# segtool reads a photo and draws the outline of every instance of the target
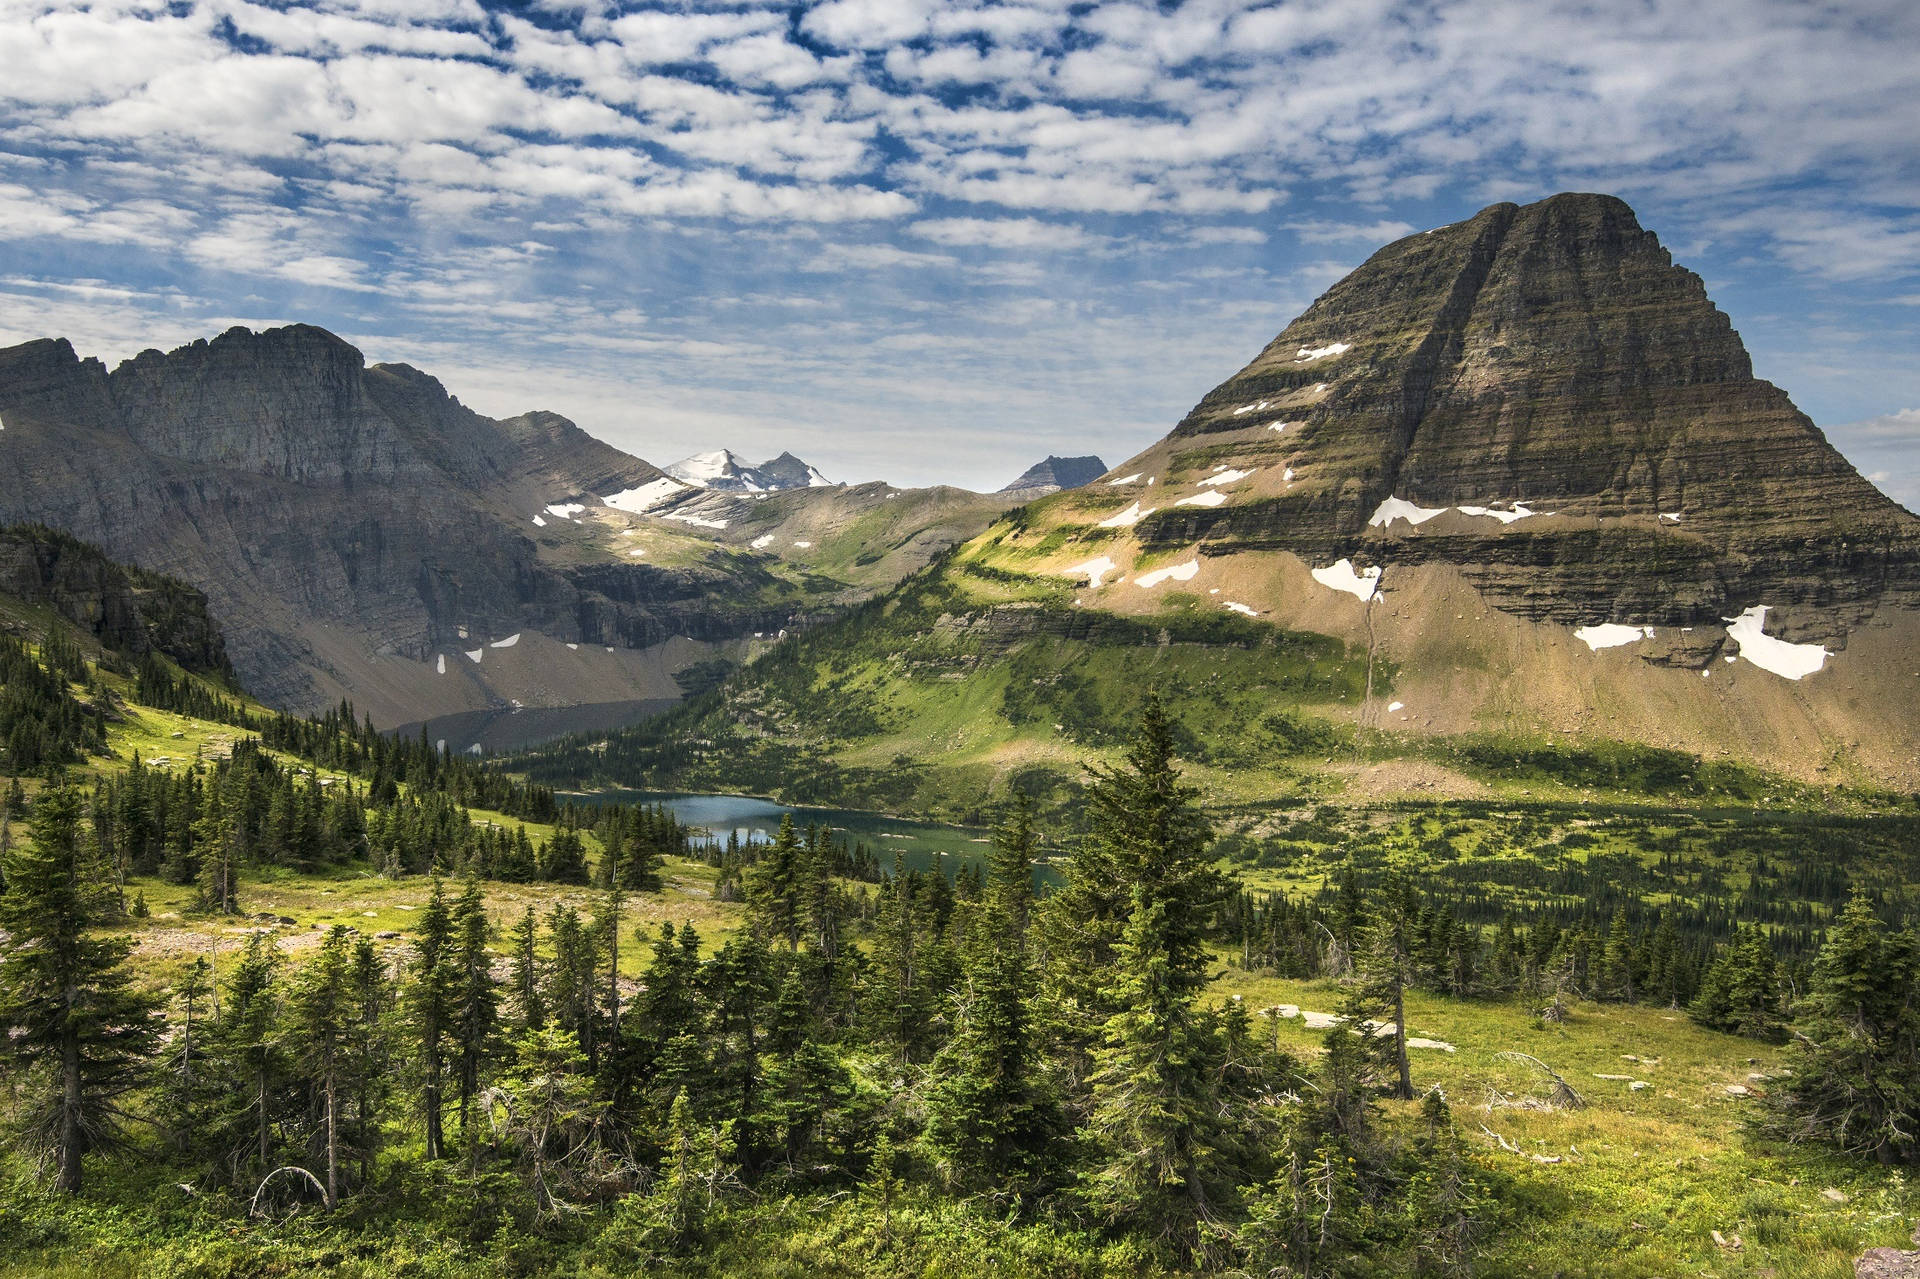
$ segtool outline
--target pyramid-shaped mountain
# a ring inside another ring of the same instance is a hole
[[[1029,468],[1013,481],[1001,489],[1002,493],[1039,496],[1088,483],[1106,473],[1107,467],[1098,456],[1063,457],[1051,455]]]
[[[1840,643],[1883,602],[1920,603],[1920,524],[1861,477],[1777,387],[1760,380],[1728,319],[1617,198],[1565,194],[1525,207],[1497,204],[1466,221],[1392,243],[1326,293],[1242,370],[1206,395],[1167,439],[1119,469],[1140,479],[1107,487],[1117,507],[1142,497],[1132,534],[1144,552],[1196,546],[1207,557],[1271,548],[1387,574],[1426,562],[1453,565],[1496,607],[1536,620],[1714,630],[1661,653],[1675,661],[1703,662],[1724,620],[1764,606],[1770,632]]]
[[[1419,758],[1491,737],[1522,753],[1542,743],[1605,739],[1819,779],[1920,786],[1920,522],[1867,483],[1777,387],[1758,379],[1730,321],[1619,199],[1571,193],[1521,207],[1509,203],[1385,247],[1331,289],[1153,446],[1083,486],[1037,499],[956,551],[934,580],[904,583],[878,637],[813,635],[808,645],[836,672],[874,663],[873,739],[816,740],[814,750],[851,768],[908,737],[965,722],[967,743],[940,763],[954,778],[1045,773],[1058,795],[1123,729],[1141,689],[1159,687],[1199,740],[1236,743],[1201,780],[1225,796],[1291,793],[1298,783],[1287,754],[1352,733],[1387,733]],[[806,735],[806,719],[757,686],[685,733],[725,740],[727,714],[748,715],[761,735]],[[1323,720],[1333,738],[1276,727],[1275,713]],[[976,692],[982,679],[1006,684],[998,707]],[[746,740],[713,766],[740,768]],[[1314,768],[1347,768],[1322,746]]]

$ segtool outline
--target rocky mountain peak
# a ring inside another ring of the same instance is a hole
[[[832,483],[816,469],[788,451],[759,464],[748,464],[725,448],[690,456],[664,468],[667,475],[697,487],[720,491],[770,492],[799,488],[826,487]]]
[[[1466,220],[1390,243],[1326,292],[1243,369],[1209,393],[1148,460],[1163,464],[1163,485],[1245,472],[1224,500],[1160,505],[1137,532],[1147,547],[1286,548],[1310,558],[1389,566],[1436,560],[1455,565],[1505,609],[1560,621],[1713,626],[1751,606],[1769,605],[1776,625],[1805,637],[1836,634],[1865,617],[1887,593],[1920,599],[1920,525],[1860,477],[1778,387],[1757,379],[1732,323],[1618,198],[1567,193],[1529,205],[1495,204]]]
[[[1105,463],[1097,456],[1064,457],[1051,455],[1030,467],[999,492],[1028,494],[1039,496],[1089,483],[1107,471]]]

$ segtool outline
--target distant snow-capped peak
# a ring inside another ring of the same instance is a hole
[[[666,473],[683,482],[707,489],[764,492],[811,487],[827,487],[833,484],[815,468],[787,452],[760,464],[745,464],[727,449],[720,449],[691,456],[664,468]]]

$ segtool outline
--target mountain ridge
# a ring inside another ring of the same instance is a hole
[[[1199,402],[1164,438],[1084,487],[1037,498],[889,594],[862,621],[815,633],[779,668],[745,670],[717,702],[676,715],[661,730],[711,743],[683,764],[648,751],[644,729],[606,759],[629,759],[647,785],[707,784],[726,773],[777,789],[802,759],[812,800],[870,796],[930,812],[949,796],[1027,780],[1060,801],[1119,731],[1143,687],[1161,686],[1202,756],[1199,776],[1217,802],[1262,803],[1287,793],[1422,785],[1473,795],[1484,783],[1439,760],[1530,757],[1547,742],[1661,753],[1678,770],[1722,761],[1805,782],[1920,788],[1920,523],[1860,477],[1779,389],[1756,379],[1731,321],[1617,198],[1570,193],[1526,206],[1504,205],[1382,247]],[[885,764],[915,740],[943,745],[917,779]]]

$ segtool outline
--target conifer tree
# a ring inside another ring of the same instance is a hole
[[[1345,1002],[1344,1010],[1353,1027],[1362,1034],[1365,1046],[1388,1080],[1387,1089],[1394,1097],[1407,1101],[1413,1097],[1410,1064],[1406,1048],[1405,995],[1415,973],[1410,941],[1410,925],[1403,897],[1391,884],[1378,895],[1374,912],[1357,935],[1356,970],[1358,977]]]
[[[745,888],[752,925],[770,945],[785,944],[789,950],[797,949],[801,933],[802,914],[801,893],[801,872],[802,850],[790,813],[785,813],[775,838],[762,852],[759,859],[748,871]]]
[[[537,950],[538,926],[534,909],[530,904],[513,930],[513,1005],[518,1029],[522,1031],[539,1030],[545,1023],[545,1008],[541,993]]]
[[[108,905],[106,878],[84,850],[79,827],[80,798],[68,787],[43,790],[34,805],[30,839],[8,852],[5,862],[6,893],[0,896],[0,1021],[0,1058],[9,1059],[35,1085],[27,1127],[28,1141],[53,1155],[58,1188],[76,1194],[83,1186],[83,1156],[115,1138],[122,1116],[118,1100],[140,1082],[156,1041],[153,1002],[133,988],[125,961],[133,946],[129,939],[92,934]]]
[[[343,1103],[357,1091],[362,1065],[353,1050],[352,1035],[359,1016],[352,979],[352,932],[346,925],[334,925],[316,955],[302,971],[288,1003],[289,1026],[301,1074],[315,1092],[319,1114],[321,1151],[325,1166],[325,1206],[331,1210],[340,1203],[340,1168],[344,1147]]]
[[[1039,845],[1033,822],[1033,800],[1026,791],[1015,788],[1012,812],[1007,823],[995,832],[988,858],[988,903],[1000,942],[1024,949],[1032,901],[1032,866]]]
[[[1783,1020],[1776,957],[1762,929],[1753,925],[1743,934],[1730,939],[1702,979],[1699,991],[1689,1008],[1689,1015],[1700,1023],[1714,1029],[1770,1041],[1781,1038]]]
[[[1920,936],[1911,931],[1890,936],[1864,895],[1854,895],[1818,952],[1794,1027],[1797,1050],[1793,1071],[1769,1096],[1771,1130],[1792,1140],[1823,1144],[1888,1165],[1920,1165]]]
[[[451,1037],[456,1049],[456,1070],[461,1127],[464,1138],[471,1144],[472,1104],[479,1091],[481,1070],[498,1024],[499,998],[487,945],[489,925],[479,881],[469,878],[452,912]]]
[[[453,918],[447,903],[442,882],[434,880],[428,902],[421,915],[408,999],[412,1035],[420,1078],[427,1159],[436,1160],[444,1157],[443,1090],[446,1072],[445,1050],[448,1037],[453,1033],[457,993],[454,960],[456,941]]]
[[[225,1124],[235,1153],[249,1151],[256,1166],[263,1171],[271,1165],[272,1129],[276,1119],[284,1064],[278,978],[281,956],[271,934],[260,930],[250,935],[243,953],[227,985],[226,1003],[215,1030],[215,1061],[231,1103]]]
[[[1203,933],[1207,908],[1220,892],[1206,853],[1211,833],[1197,808],[1197,790],[1181,782],[1173,760],[1173,729],[1155,698],[1148,699],[1138,738],[1123,768],[1097,770],[1088,792],[1096,839],[1106,847],[1111,863],[1128,871],[1130,902],[1106,999],[1115,1010],[1106,1021],[1093,1077],[1091,1126],[1105,1153],[1089,1184],[1092,1199],[1110,1219],[1152,1232],[1171,1242],[1184,1262],[1198,1249],[1202,1225],[1213,1216],[1221,1118],[1215,1099],[1214,1039],[1198,1015],[1196,1001],[1208,978]]]

